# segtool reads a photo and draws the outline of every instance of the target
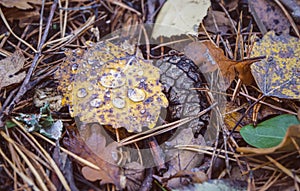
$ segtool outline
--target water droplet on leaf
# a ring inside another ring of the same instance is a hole
[[[90,103],[91,106],[96,108],[100,107],[101,103],[102,104],[101,100],[96,98],[97,99],[93,99]]]
[[[138,88],[133,88],[135,89],[128,89],[128,95],[129,99],[133,101],[134,102],[139,102],[144,100],[146,96],[145,92],[142,90]]]
[[[124,85],[126,81],[125,74],[122,72],[114,70],[113,71],[112,69],[107,72],[103,73],[101,78],[100,79],[100,84],[105,87],[110,88],[116,88],[120,87]]]
[[[113,99],[112,102],[115,107],[121,109],[125,107],[125,100],[119,97],[117,97]]]
[[[77,97],[82,98],[87,96],[88,94],[85,88],[80,88],[77,93]]]

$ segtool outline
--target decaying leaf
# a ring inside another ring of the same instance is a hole
[[[300,123],[294,115],[284,114],[267,120],[260,123],[255,127],[252,126],[254,125],[248,125],[244,127],[240,130],[241,135],[246,142],[251,145],[260,148],[267,148],[272,147],[277,145],[281,142],[285,135],[288,127],[295,124],[299,124]]]
[[[168,165],[168,171],[163,175],[164,179],[168,180],[168,187],[173,188],[178,188],[184,182],[183,178],[173,176],[180,171],[184,170],[188,171],[200,164],[203,158],[203,155],[199,154],[198,153],[185,150],[172,149],[167,152],[167,156],[171,159]],[[194,138],[194,135],[191,128],[186,128],[188,129],[182,129],[177,136],[172,139],[171,141],[166,143],[167,147],[173,147],[177,145],[206,145],[206,143],[203,137],[199,136],[198,138]],[[170,179],[170,177],[174,177],[174,178]]]
[[[42,0],[20,0],[22,1],[18,0],[0,0],[0,4],[1,4],[6,7],[12,8],[13,7],[17,7],[19,9],[29,9],[33,8],[30,4],[30,3],[33,4],[42,4]]]
[[[49,107],[51,110],[58,111],[60,110],[62,106],[61,104],[62,96],[57,94],[56,88],[45,88],[41,89],[35,89],[35,90],[33,98],[33,102],[36,108],[37,107],[41,107],[45,105],[45,104],[49,104]]]
[[[22,53],[21,50],[17,50],[10,56],[0,61],[0,89],[4,87],[8,86],[12,84],[21,82],[25,77],[26,73],[24,72],[22,72],[18,74],[15,73],[19,72],[22,69],[25,61],[25,58]]]
[[[260,148],[242,147],[238,147],[236,150],[239,152],[244,153],[248,153],[267,154],[271,154],[277,152],[284,151],[286,152],[291,151],[295,151],[300,145],[300,126],[299,124],[297,125],[293,125],[288,128],[284,137],[280,144],[274,147],[268,148]]]
[[[98,166],[101,169],[99,170],[94,169],[87,166],[83,166],[82,171],[83,176],[90,181],[101,180],[101,184],[111,183],[115,185],[120,189],[122,188],[121,183],[121,178],[120,171],[119,167],[115,164],[115,160],[113,158],[114,152],[116,152],[116,146],[111,146],[105,147],[106,142],[104,137],[99,132],[99,128],[96,126],[91,126],[87,132],[85,136],[85,142],[82,138],[83,135],[77,136],[71,130],[69,127],[69,138],[64,138],[64,144],[66,148],[70,151],[87,160]]]
[[[145,169],[144,168],[140,163],[134,162],[130,162],[132,163],[126,163],[124,167],[124,174],[126,177],[126,189],[129,191],[133,191],[138,190],[140,189],[145,177],[144,172]]]
[[[23,10],[16,8],[7,8],[3,7],[2,10],[5,14],[5,16],[9,22],[10,21],[13,22],[13,21],[17,21],[18,22],[20,27],[22,28],[32,23],[34,22],[32,21],[39,19],[40,15],[40,6],[39,8],[38,6],[33,9],[27,10]]]
[[[55,121],[52,117],[51,112],[49,106],[50,105],[46,103],[43,107],[40,108],[40,112],[37,114],[26,114],[20,113],[16,118],[16,119],[25,123],[26,124],[26,128],[28,132],[32,132],[37,131],[43,135],[49,138],[57,140],[62,137],[61,136],[63,127],[62,121],[60,120]]]
[[[204,17],[207,14],[207,10],[210,6],[210,0],[199,0],[195,1],[187,0],[173,0],[171,1],[166,1],[159,13],[157,17],[155,25],[153,30],[152,37],[155,38],[162,36],[170,37],[174,35],[190,34],[197,35],[198,31],[198,27]]]
[[[209,180],[200,184],[199,183],[195,184],[192,184],[186,187],[182,187],[179,189],[174,189],[173,191],[215,191],[243,191],[247,190],[247,182],[245,181],[240,181],[228,179],[212,179],[214,180]]]
[[[232,23],[225,13],[221,11],[217,11],[210,9],[209,10],[206,17],[203,20],[203,24],[208,32],[213,32],[211,33],[216,34],[220,33],[225,35],[226,34],[229,32],[235,32],[233,26],[233,25],[237,25],[235,21],[231,21],[234,23]],[[202,28],[203,27],[199,27],[199,30],[204,32]],[[238,5],[238,3],[233,1],[230,2],[235,2],[232,4]],[[216,24],[217,26],[219,28],[216,28]]]
[[[82,122],[98,122],[104,125],[110,125],[115,128],[124,127],[130,132],[140,132],[143,127],[154,128],[162,107],[168,107],[168,100],[162,92],[163,87],[159,80],[160,76],[158,68],[153,66],[151,62],[144,59],[138,56],[134,55],[134,46],[124,43],[118,46],[106,41],[95,44],[91,42],[87,51],[80,49],[72,51],[66,51],[67,59],[60,69],[58,75],[60,79],[60,84],[58,88],[64,95],[63,104],[68,104],[70,107],[71,116],[78,116]]]
[[[274,31],[270,31],[265,35],[261,41],[255,43],[252,52],[252,56],[259,56],[264,55],[268,58],[256,63],[251,66],[251,70],[256,82],[260,89],[265,95],[270,96],[275,96],[281,98],[300,99],[299,89],[300,89],[299,67],[300,61],[300,42],[298,38],[293,37],[286,35],[276,36]]]
[[[264,34],[268,31],[273,30],[277,33],[289,33],[290,23],[286,16],[282,10],[275,2],[267,0],[250,0],[249,3],[250,10],[261,32]]]
[[[184,50],[185,54],[197,64],[202,73],[206,73],[215,71],[218,67],[221,71],[224,82],[222,85],[222,90],[226,90],[230,86],[231,82],[235,79],[236,75],[241,79],[243,83],[247,85],[251,85],[254,81],[253,77],[251,73],[250,66],[253,62],[260,60],[260,58],[247,59],[240,61],[235,61],[231,60],[224,55],[223,50],[214,45],[211,41],[205,41],[201,42],[193,42],[186,46]]]

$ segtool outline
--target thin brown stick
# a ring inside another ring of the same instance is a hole
[[[5,25],[11,34],[20,41],[30,48],[35,52],[36,52],[38,51],[34,48],[28,43],[16,35],[11,28],[8,23],[2,11],[1,6],[0,8],[0,15]]]
[[[34,58],[30,67],[22,84],[18,92],[11,102],[5,110],[5,111],[0,113],[0,126],[3,126],[3,120],[4,114],[8,115],[19,101],[22,97],[29,89],[27,86],[27,85],[29,82],[33,72],[37,65],[40,57],[41,55],[41,51],[42,47],[45,42],[48,35],[51,24],[57,4],[57,0],[54,0],[52,6],[51,5],[51,10],[49,15],[47,24],[45,28],[45,30],[40,43],[36,52]],[[0,14],[4,15],[3,14],[1,8],[0,9]]]

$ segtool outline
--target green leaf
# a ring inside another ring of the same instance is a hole
[[[276,146],[281,142],[284,137],[289,126],[296,124],[300,124],[300,122],[295,115],[285,114],[284,115],[280,115],[260,123],[255,127],[252,125],[247,125],[243,127],[240,131],[240,133],[243,138],[248,144],[258,148],[268,148]]]
[[[11,121],[6,121],[5,124],[7,128],[10,128],[18,126],[13,122]]]

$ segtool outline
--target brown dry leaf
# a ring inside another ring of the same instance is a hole
[[[249,3],[250,10],[260,30],[263,34],[270,30],[274,30],[277,33],[289,33],[290,23],[287,18],[283,12],[275,2],[267,0],[250,0]]]
[[[145,169],[140,163],[136,162],[132,162],[130,163],[126,163],[124,167],[124,174],[126,177],[126,189],[129,191],[135,191],[140,189],[142,184],[145,177],[144,172]]]
[[[227,1],[221,0],[221,2],[223,5],[228,11],[229,12],[236,10],[239,4],[239,0],[233,0]]]
[[[300,144],[300,125],[293,125],[288,128],[284,138],[280,144],[274,147],[268,148],[260,148],[242,147],[238,147],[236,150],[239,152],[244,153],[248,153],[267,154],[271,154],[275,152],[279,152],[282,151],[286,152],[290,151],[294,151],[298,148],[294,145],[297,144],[299,148]],[[295,144],[293,143],[294,141],[295,143]]]
[[[9,8],[16,7],[16,8],[26,10],[24,9],[29,9],[34,8],[29,4],[42,4],[42,1],[40,0],[0,0],[0,4],[2,4],[4,6]]]
[[[17,50],[10,56],[0,61],[0,89],[4,87],[8,86],[12,84],[21,82],[25,77],[26,75],[25,71],[18,74],[18,73],[23,67],[25,61],[25,57],[23,55],[21,50]]]
[[[222,34],[226,34],[229,32],[235,33],[233,32],[235,32],[232,24],[230,20],[226,15],[225,13],[221,11],[217,11],[209,9],[208,14],[207,12],[207,17],[205,17],[203,21],[203,25],[204,25],[206,30],[215,34],[221,33]],[[199,30],[204,32],[202,27],[199,27]],[[236,25],[236,23],[237,22],[233,21],[233,24]],[[218,31],[217,29],[215,25],[219,26],[218,27]],[[236,4],[237,6],[237,3]]]
[[[205,41],[201,42],[193,42],[186,46],[184,50],[185,54],[197,65],[202,73],[214,72],[218,68],[220,68],[224,80],[224,84],[221,90],[226,90],[230,86],[231,82],[235,79],[236,75],[241,79],[243,83],[247,85],[251,85],[254,81],[250,68],[250,66],[253,62],[257,62],[261,58],[255,59],[250,59],[239,61],[235,61],[231,60],[224,55],[223,50],[214,45],[211,41]]]
[[[179,171],[184,170],[189,171],[193,168],[200,164],[204,156],[200,154],[195,152],[184,150],[172,149],[167,152],[167,156],[168,156],[170,160],[168,168],[168,170],[163,176],[165,180],[168,180],[168,187],[173,188],[178,188],[183,183],[183,179],[181,178],[173,178],[169,180],[168,179],[178,173]],[[177,136],[172,139],[171,141],[166,143],[167,146],[172,147],[179,145],[201,145],[205,146],[207,144],[202,136],[197,137],[199,138],[194,138],[194,135],[191,128],[186,128],[188,129],[182,129]]]
[[[20,27],[22,27],[22,28],[30,24],[35,20],[37,20],[40,16],[40,12],[39,7],[34,8],[36,9],[26,10],[22,10],[15,8],[5,8],[4,6],[3,11],[7,19],[7,20],[11,21],[16,20],[14,21],[18,21]]]
[[[121,178],[120,171],[119,167],[115,163],[113,157],[117,151],[116,149],[116,145],[109,145],[105,148],[106,141],[104,136],[100,132],[100,126],[95,124],[89,126],[90,128],[86,131],[85,135],[81,135],[86,141],[86,142],[79,136],[74,135],[74,132],[72,132],[71,128],[68,128],[70,137],[64,139],[64,144],[68,150],[98,166],[101,170],[96,170],[85,165],[82,169],[82,173],[85,178],[91,181],[101,180],[101,184],[111,183],[115,185],[120,189],[122,188],[121,183]],[[87,125],[86,129],[89,127]]]

